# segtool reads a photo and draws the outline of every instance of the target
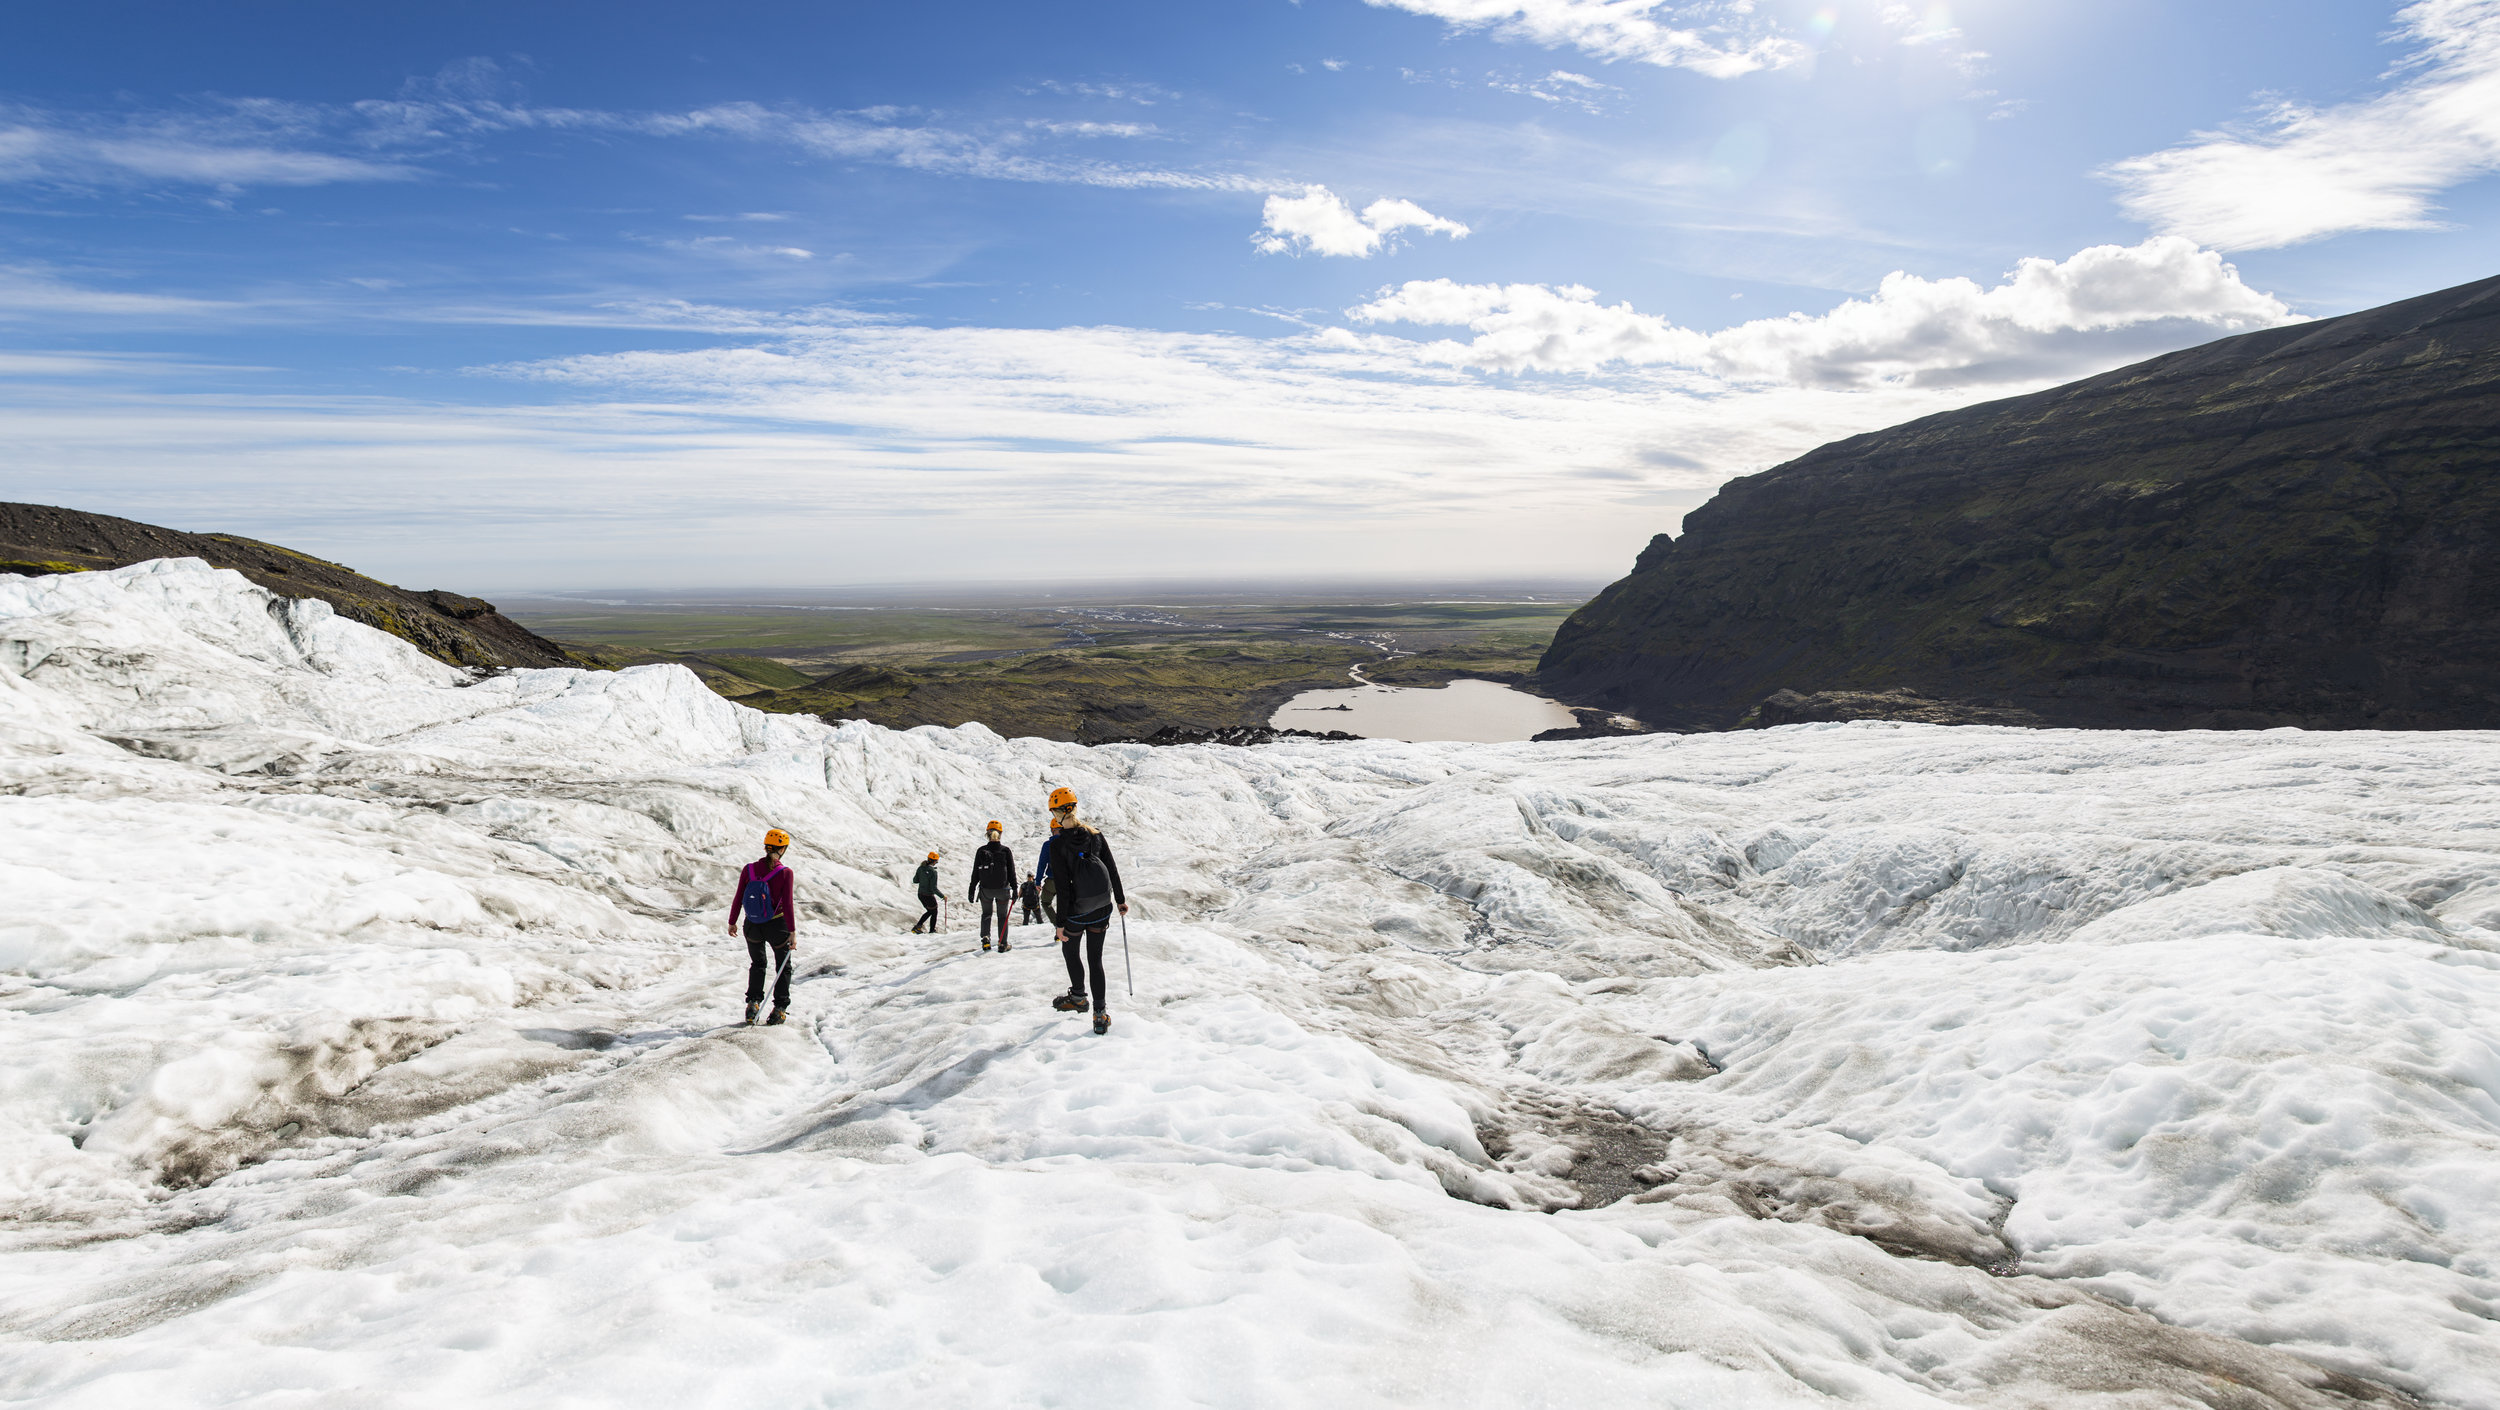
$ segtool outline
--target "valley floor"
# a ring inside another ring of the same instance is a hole
[[[719,698],[680,667],[465,675],[382,635],[189,563],[0,584],[0,1239],[0,1399],[18,1405],[1803,1406],[2500,1405],[2500,740],[2473,734],[2096,733],[1864,724],[1537,745],[1102,746],[759,714]],[[1028,855],[1053,785],[1069,785],[1116,841],[1131,890],[1135,988],[1104,1038],[1047,1005],[1066,975],[1038,927],[1002,957],[904,931],[912,864],[943,848],[950,887],[989,817]],[[791,830],[804,910],[792,1026],[733,1027],[745,956],[720,930],[730,879],[767,825]]]

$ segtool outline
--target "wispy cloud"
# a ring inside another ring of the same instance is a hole
[[[2286,314],[2208,254],[2160,241],[2028,263],[1996,287],[1899,275],[1874,296],[1823,313],[1699,333],[1565,287],[1414,283],[1356,312],[1367,319],[1476,323],[1476,342],[1425,343],[1331,327],[1272,337],[1111,327],[941,328],[829,309],[787,314],[668,302],[604,309],[611,324],[713,334],[708,347],[673,346],[492,365],[475,373],[562,396],[517,404],[507,387],[467,402],[191,394],[104,367],[1,390],[19,493],[98,497],[185,523],[269,526],[326,515],[314,539],[384,561],[411,524],[438,525],[424,552],[429,575],[526,561],[544,582],[650,577],[655,561],[696,577],[755,579],[759,550],[800,580],[911,576],[939,552],[1003,575],[1275,571],[1360,561],[1380,570],[1434,570],[1461,556],[1479,571],[1576,571],[1622,558],[1729,476],[1766,467],[1830,440],[2101,366]],[[1069,486],[1004,518],[966,513],[965,484]],[[1569,378],[1485,376],[1503,368],[1589,368]],[[599,526],[549,538],[547,525]]]
[[[1593,290],[1578,286],[1460,284],[1447,280],[1413,281],[1347,312],[1358,323],[1467,327],[1474,338],[1423,343],[1345,338],[1383,352],[1399,344],[1421,359],[1498,372],[1591,372],[1610,367],[1670,366],[1694,369],[1735,382],[1771,382],[1820,387],[1974,384],[2070,375],[2139,350],[2141,343],[2108,335],[2150,328],[2172,344],[2294,321],[2285,304],[2242,283],[2234,266],[2178,237],[2157,237],[2135,247],[2095,246],[2062,261],[2028,258],[1992,289],[1965,278],[1932,280],[1896,271],[1867,299],[1850,299],[1824,315],[1791,314],[1706,334],[1620,304],[1600,304]]]
[[[1065,96],[1102,101],[1131,103],[1142,106],[1153,106],[1179,99],[1182,94],[1156,84],[1133,81],[1075,82],[1046,80],[1025,91],[1029,93],[1044,92]]]
[[[1025,123],[1026,128],[1056,136],[1093,137],[1134,139],[1155,136],[1160,131],[1155,125],[1138,123],[1028,119]]]
[[[252,306],[235,301],[209,300],[150,292],[143,293],[100,288],[45,266],[21,265],[0,266],[0,323],[34,318],[55,319],[65,315],[79,319],[134,320],[156,326],[196,324],[204,320],[233,321],[252,317]]]
[[[1932,0],[1922,6],[1889,0],[1877,11],[1880,22],[1897,43],[1907,48],[1928,50],[1965,78],[1975,77],[1986,70],[1991,55],[1970,45],[1964,31],[1953,23],[1947,6]]]
[[[735,258],[764,258],[805,261],[816,259],[815,252],[801,247],[754,244],[727,236],[708,236],[682,240],[662,240],[654,242],[664,248],[718,257]]]
[[[1405,199],[1380,198],[1358,214],[1340,197],[1323,185],[1308,185],[1297,195],[1272,194],[1266,198],[1261,226],[1251,239],[1260,252],[1363,258],[1394,246],[1399,231],[1414,229],[1460,239],[1471,233],[1466,225],[1433,214]]]
[[[424,173],[402,162],[310,149],[293,125],[245,108],[125,117],[63,117],[21,107],[0,112],[0,182],[82,186],[188,185],[229,191],[256,186],[300,187],[347,182],[405,181]]]
[[[1707,3],[1678,3],[1674,0],[1365,0],[1374,7],[1398,9],[1439,19],[1455,30],[1487,30],[1499,38],[1577,49],[1601,60],[1637,62],[1726,78],[1789,64],[1805,57],[1806,49],[1793,39],[1774,33],[1745,0],[1711,0]]]
[[[2417,46],[2388,76],[2391,86],[2371,99],[2322,109],[2284,101],[2248,130],[2201,133],[2185,145],[2111,164],[2102,174],[2119,185],[2121,209],[2152,226],[2227,250],[2276,248],[2356,230],[2433,228],[2437,193],[2500,167],[2500,0],[2421,0],[2398,11],[2396,38]]]
[[[840,111],[733,101],[684,111],[617,111],[531,105],[489,61],[469,59],[390,97],[327,106],[259,99],[206,101],[178,110],[109,116],[22,107],[0,109],[0,183],[38,183],[64,187],[190,185],[231,193],[248,187],[419,180],[469,159],[477,146],[500,134],[525,131],[682,140],[738,141],[787,147],[818,158],[985,179],[1131,189],[1258,190],[1275,183],[1243,174],[1124,162],[1067,149],[1069,144],[1152,137],[1157,129],[1141,123],[1046,119],[1002,119],[953,124],[916,110],[887,107]],[[1147,92],[1077,86],[1089,96],[1156,102]]]
[[[1584,75],[1556,68],[1541,77],[1529,78],[1505,77],[1498,74],[1488,76],[1487,86],[1495,90],[1532,98],[1556,106],[1566,106],[1593,114],[1605,112],[1608,99],[1620,97],[1622,90]],[[1417,76],[1408,73],[1409,82]]]

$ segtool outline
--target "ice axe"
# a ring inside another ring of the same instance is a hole
[[[1123,948],[1124,967],[1127,977],[1127,989],[1130,997],[1134,996],[1133,960],[1131,959],[1126,928],[1126,911],[1123,907],[1119,914]]]

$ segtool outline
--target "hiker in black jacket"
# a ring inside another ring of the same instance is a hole
[[[1128,909],[1118,867],[1106,837],[1097,829],[1076,819],[1076,796],[1065,787],[1053,790],[1049,802],[1060,829],[1050,842],[1049,868],[1053,879],[1052,918],[1071,979],[1071,990],[1054,1001],[1054,1008],[1075,1013],[1085,1008],[1090,977],[1094,1032],[1099,1036],[1110,1028],[1107,981],[1103,966],[1103,946],[1114,909],[1124,916]],[[1085,949],[1082,964],[1077,950],[1081,943]]]
[[[941,922],[939,903],[940,891],[937,865],[941,854],[933,850],[914,873],[913,879],[923,911],[922,918],[912,927],[912,933],[922,933],[924,926],[929,933],[938,933]]]
[[[976,852],[972,860],[967,902],[977,899],[981,904],[982,951],[992,950],[992,913],[995,909],[996,950],[1002,954],[1011,950],[1008,934],[1010,911],[1015,885],[1015,869],[1012,851],[1001,842],[1002,824],[993,819],[987,826],[987,840]]]

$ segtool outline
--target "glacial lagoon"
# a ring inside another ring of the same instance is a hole
[[[1388,687],[1366,683],[1350,689],[1306,691],[1290,700],[1271,715],[1270,726],[1323,732],[1335,729],[1369,738],[1427,741],[1505,742],[1526,740],[1544,730],[1570,727],[1578,722],[1569,710],[1555,703],[1492,681],[1465,678],[1437,688]]]

